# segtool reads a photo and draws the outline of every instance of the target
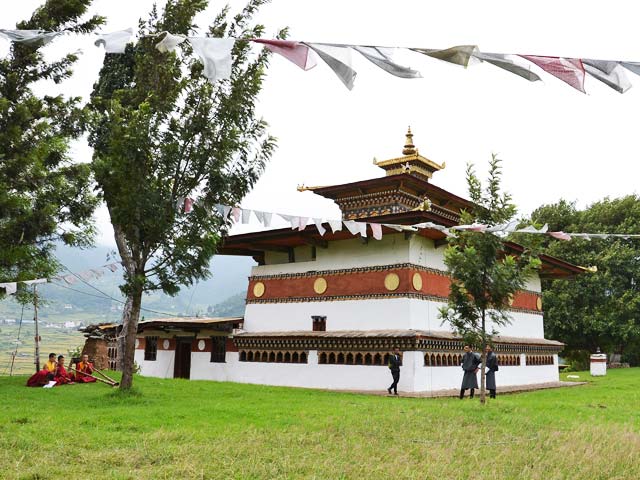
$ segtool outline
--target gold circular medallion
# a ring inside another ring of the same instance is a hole
[[[313,285],[314,291],[318,294],[323,294],[327,289],[327,282],[324,278],[320,277],[315,280]]]
[[[415,290],[419,291],[422,289],[423,283],[422,276],[417,272],[416,271],[413,275],[412,279],[412,283]]]
[[[264,283],[260,282],[258,282],[254,284],[253,291],[254,296],[259,298],[263,296],[265,292],[265,287]]]
[[[536,303],[536,307],[538,311],[542,311],[542,299],[541,297],[537,297]]]
[[[399,276],[395,273],[390,273],[386,275],[384,282],[385,288],[390,291],[393,291],[397,289],[399,285],[400,281]]]
[[[513,294],[509,294],[508,297],[508,305],[511,306],[512,306],[514,302],[514,298]]]

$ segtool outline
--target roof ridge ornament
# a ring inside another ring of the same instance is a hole
[[[417,154],[417,150],[413,142],[413,134],[412,134],[410,126],[409,125],[406,135],[405,143],[404,147],[402,151],[403,155],[413,155]]]

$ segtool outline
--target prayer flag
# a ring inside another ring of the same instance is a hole
[[[247,209],[242,209],[242,224],[248,224],[250,221],[251,214],[251,210]]]
[[[501,54],[478,52],[472,53],[473,57],[508,71],[530,81],[537,81],[541,80],[539,76],[530,70],[530,68],[515,63],[515,58],[519,57],[509,58],[509,55]]]
[[[231,206],[225,206],[227,205],[223,206],[223,219],[226,220],[228,219],[230,213],[232,208]]]
[[[372,229],[372,234],[373,238],[377,240],[381,240],[382,238],[382,225],[380,224],[374,223],[370,223],[371,231]]]
[[[189,39],[195,53],[200,57],[204,67],[203,75],[213,83],[218,80],[229,79],[231,76],[232,58],[231,53],[236,39],[229,38],[191,37]]]
[[[472,55],[478,50],[478,47],[474,45],[464,45],[460,46],[456,46],[445,49],[435,49],[411,48],[410,50],[420,53],[448,62],[464,66],[466,68]]]
[[[366,238],[367,236],[367,223],[363,222],[356,222],[358,228],[360,236]]]
[[[193,199],[189,198],[185,198],[184,201],[184,213],[186,214],[191,213],[193,205]]]
[[[560,231],[556,232],[548,232],[548,235],[559,240],[571,241],[572,236],[564,232]]]
[[[323,225],[322,219],[318,218],[313,218],[313,221],[316,226],[317,229],[321,236],[324,236],[326,230]]]
[[[93,43],[97,46],[104,46],[106,53],[125,53],[126,45],[131,42],[131,38],[133,35],[133,31],[131,27],[129,29],[118,31],[112,33],[99,35],[99,38]]]
[[[554,76],[580,91],[585,93],[584,86],[585,70],[581,60],[579,59],[556,57],[541,56],[523,55],[519,55],[537,65],[544,70]]]
[[[306,71],[311,69],[317,65],[317,61],[314,52],[310,50],[308,46],[300,42],[283,40],[274,40],[252,39],[253,42],[264,44],[267,49],[284,57],[302,69]]]
[[[178,46],[186,40],[186,37],[182,35],[174,35],[168,32],[161,32],[165,34],[163,38],[155,45],[158,50],[163,53],[171,52],[175,52]]]
[[[589,61],[583,60],[583,65],[586,73],[602,82],[606,85],[620,93],[624,93],[632,86],[625,73],[623,68],[617,65],[608,73],[604,70],[593,65]],[[602,62],[605,63],[616,63],[614,62]]]
[[[348,221],[343,221],[343,223],[347,228],[352,235],[356,235],[360,233],[359,227],[355,221],[350,220]]]
[[[31,46],[42,46],[49,43],[57,36],[62,34],[62,32],[46,32],[42,30],[18,30],[0,29],[0,37],[4,37],[12,42],[19,43]]]
[[[307,217],[299,217],[298,230],[302,231],[303,230],[305,229],[308,223],[309,218]]]
[[[240,220],[241,214],[241,209],[237,207],[232,207],[231,212],[231,214],[233,218],[235,223],[236,223]]]
[[[355,78],[357,74],[352,67],[351,49],[345,46],[339,46],[327,44],[309,43],[304,43],[319,55],[322,60],[329,66],[340,79],[345,86],[350,90],[353,88]]]
[[[397,64],[393,61],[393,53],[395,49],[382,47],[368,46],[353,46],[353,48],[364,56],[368,60],[380,68],[393,75],[403,78],[422,78],[420,72],[411,69]]]
[[[328,222],[332,230],[332,233],[343,230],[342,229],[342,221],[340,220],[328,220]]]
[[[15,282],[8,282],[4,283],[0,283],[0,288],[4,288],[6,295],[11,295],[16,293],[17,291],[17,283]]]

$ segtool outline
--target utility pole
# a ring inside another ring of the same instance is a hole
[[[40,339],[38,325],[38,308],[37,285],[34,283],[33,288],[34,319],[35,327],[35,338],[34,336],[35,344],[35,362],[36,372],[40,371]]]

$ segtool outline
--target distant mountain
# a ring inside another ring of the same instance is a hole
[[[238,295],[244,298],[251,269],[255,263],[252,258],[231,256],[215,256],[210,265],[212,277],[189,287],[183,287],[176,297],[170,297],[159,291],[143,296],[143,308],[179,315],[207,314],[207,310],[215,310],[214,306],[220,304],[229,298]],[[116,321],[120,318],[122,296],[118,287],[123,283],[122,268],[113,273],[105,269],[105,274],[101,279],[84,282],[77,280],[71,286],[61,281],[62,286],[50,284],[42,285],[38,288],[43,300],[41,315],[54,317],[56,322],[62,321],[71,314],[100,314],[104,316],[106,312],[112,312],[107,315],[109,321]],[[79,273],[118,260],[112,249],[102,246],[84,250],[60,245],[56,251],[56,256],[62,265],[68,269],[59,274]],[[7,300],[0,302],[0,316],[16,318],[21,308],[15,301]],[[144,318],[162,317],[158,313],[143,311]]]

